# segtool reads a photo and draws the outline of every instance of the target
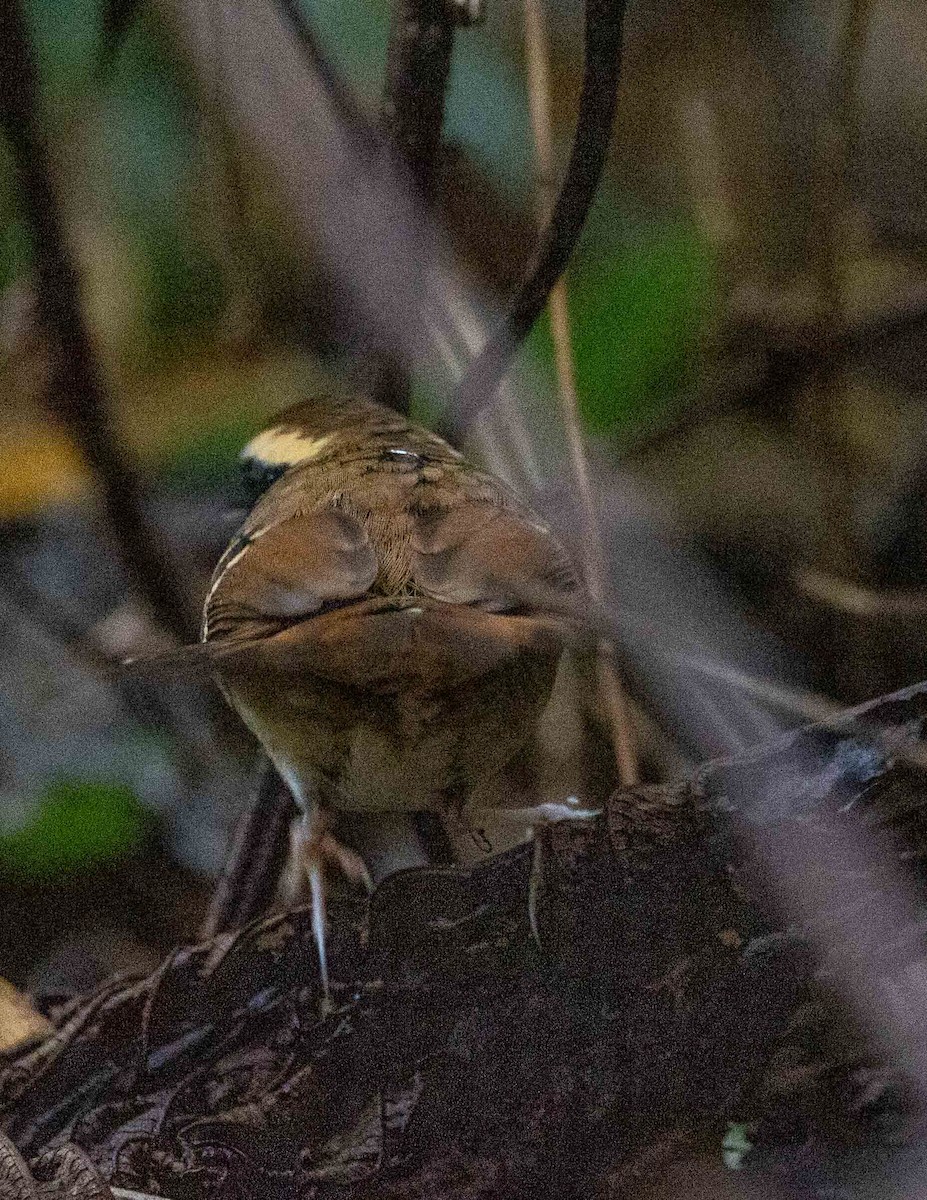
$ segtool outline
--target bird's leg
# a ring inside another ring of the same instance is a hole
[[[326,926],[327,904],[325,872],[325,860],[333,860],[352,883],[364,885],[368,891],[372,890],[372,882],[363,858],[337,840],[329,831],[329,816],[320,805],[314,805],[292,827],[291,838],[295,860],[302,864],[310,889],[312,929],[319,959],[320,975],[323,992],[323,1006],[326,1011],[331,1008],[330,984],[326,946]]]

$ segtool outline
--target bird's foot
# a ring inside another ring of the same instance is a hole
[[[323,998],[322,1013],[327,1016],[333,1009],[327,955],[327,893],[325,872],[326,862],[334,862],[352,883],[362,885],[371,892],[373,885],[369,872],[361,856],[335,838],[329,830],[328,816],[321,810],[317,810],[295,822],[291,830],[291,845],[294,859],[302,865],[310,888],[312,929],[318,955]]]

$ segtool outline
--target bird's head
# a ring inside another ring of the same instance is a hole
[[[408,429],[408,421],[398,413],[363,397],[332,394],[323,394],[300,402],[280,412],[266,428],[252,438],[240,454],[244,483],[252,499],[256,499],[273,483],[288,471],[312,462],[346,456],[369,444],[371,440],[400,434]]]

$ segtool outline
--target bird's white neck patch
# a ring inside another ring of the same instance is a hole
[[[294,466],[316,458],[329,445],[333,438],[332,434],[315,437],[303,434],[296,430],[278,427],[264,431],[251,440],[241,453],[241,459],[256,461],[271,467],[283,467]]]

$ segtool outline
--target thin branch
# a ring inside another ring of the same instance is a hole
[[[602,538],[596,511],[596,501],[582,432],[566,285],[562,278],[553,282],[548,301],[560,402],[582,529],[583,564],[586,586],[595,604],[602,604],[606,592]],[[524,25],[529,107],[538,166],[539,219],[543,224],[554,201],[554,150],[552,126],[548,36],[541,0],[523,0]],[[598,688],[608,717],[620,782],[626,787],[639,781],[639,769],[632,724],[612,646],[603,640],[598,653]]]
[[[21,5],[15,0],[0,3],[0,121],[11,147],[22,215],[32,238],[40,317],[53,342],[53,378],[49,390],[49,406],[69,430],[91,470],[124,567],[132,585],[164,628],[183,641],[189,637],[194,624],[187,597],[162,541],[147,519],[141,485],[119,448],[111,418],[103,375],[93,348],[81,304],[79,277],[67,244],[47,148],[40,126],[39,81]]]
[[[252,799],[238,823],[222,874],[213,893],[201,936],[206,940],[246,924],[266,911],[272,903],[274,892],[288,853],[288,830],[296,809],[290,792],[263,751],[259,756]]]
[[[603,171],[610,140],[620,78],[623,23],[627,0],[587,0],[585,14],[585,52],[584,73],[575,138],[564,180],[546,228],[516,296],[505,317],[459,385],[450,416],[457,436],[490,401],[512,358],[544,308],[552,288],[568,262],[583,227]]]
[[[109,688],[122,704],[127,715],[139,726],[167,736],[171,743],[174,762],[182,778],[192,785],[202,779],[205,765],[218,750],[232,748],[232,758],[241,756],[236,743],[232,741],[224,722],[218,724],[214,718],[215,703],[211,700],[197,705],[196,714],[203,721],[198,737],[193,732],[200,723],[191,721],[189,712],[176,712],[176,704],[168,703],[156,685],[126,673],[121,656],[109,652],[95,640],[93,635],[35,588],[8,563],[0,588],[0,609],[6,609],[10,615],[34,628]]]
[[[89,671],[110,683],[116,678],[120,661],[93,642],[81,626],[30,586],[21,575],[7,563],[0,589],[0,606],[35,628]]]
[[[795,572],[794,581],[798,590],[833,609],[860,618],[911,618],[921,620],[927,615],[927,589],[874,589],[862,586],[820,570],[809,568]]]

